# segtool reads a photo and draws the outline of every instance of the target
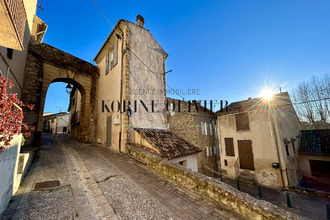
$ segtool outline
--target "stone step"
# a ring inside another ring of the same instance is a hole
[[[241,173],[240,174],[238,177],[238,180],[242,182],[247,183],[252,185],[256,185],[254,184],[256,183],[254,174],[249,174],[249,175]]]

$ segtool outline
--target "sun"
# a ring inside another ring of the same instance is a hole
[[[273,94],[273,92],[269,89],[267,89],[263,91],[261,95],[263,99],[268,100],[270,100],[272,98]]]

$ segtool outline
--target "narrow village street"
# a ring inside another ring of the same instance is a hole
[[[241,217],[229,209],[214,202],[209,199],[169,181],[142,164],[124,155],[112,151],[103,146],[95,144],[82,144],[66,135],[50,136],[45,134],[43,138],[44,143],[24,182],[12,199],[10,205],[3,214],[2,219],[243,219]],[[59,186],[52,186],[45,184],[47,188],[34,189],[37,182],[56,180],[60,182]]]

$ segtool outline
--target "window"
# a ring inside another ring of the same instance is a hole
[[[185,159],[184,161],[180,161],[179,164],[182,166],[187,167],[187,161]]]
[[[248,113],[239,113],[241,114],[237,114],[235,115],[236,127],[237,131],[243,131],[250,130],[249,126],[249,122]]]
[[[114,44],[113,48],[111,49],[110,50],[106,55],[106,65],[105,74],[107,75],[113,68],[117,63],[118,57],[118,42],[117,40]]]
[[[201,127],[202,135],[205,135],[204,124],[205,123],[201,122]]]
[[[7,57],[10,59],[12,59],[13,55],[13,49],[7,48]]]
[[[210,135],[212,135],[212,124],[210,122]]]
[[[217,140],[218,138],[218,129],[215,125],[215,134]]]
[[[234,149],[233,138],[225,138],[224,141],[225,139],[225,144],[226,156],[235,156]]]
[[[293,152],[296,152],[295,146],[294,145],[295,139],[291,139],[292,146]]]
[[[210,146],[211,150],[210,156],[213,156],[217,154],[217,152],[215,151],[217,151],[216,147],[211,147]]]
[[[207,147],[205,147],[206,155],[207,157],[210,156],[209,148]]]
[[[206,136],[207,134],[207,123],[205,121],[204,126],[204,130]]]
[[[169,112],[170,116],[173,116],[175,111],[174,109],[174,105],[175,104],[171,103],[170,104]]]
[[[289,149],[288,150],[288,145],[285,145],[285,147],[287,158],[290,158]]]

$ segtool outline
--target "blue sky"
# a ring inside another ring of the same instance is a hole
[[[135,22],[137,14],[141,14],[145,20],[145,26],[169,55],[166,64],[166,70],[174,70],[167,74],[167,84],[176,89],[199,89],[200,96],[183,96],[187,99],[208,99],[237,101],[253,97],[258,97],[265,86],[271,87],[278,93],[278,87],[282,86],[282,91],[288,91],[297,86],[298,82],[309,80],[313,75],[320,76],[330,72],[330,1],[277,0],[259,1],[246,0],[192,1],[125,1],[95,0],[103,12],[114,26],[120,18]],[[102,16],[91,0],[55,0],[42,0],[43,11],[38,9],[37,15],[49,25],[44,42],[70,53],[87,61],[91,62],[107,37],[112,28]],[[61,83],[51,84],[46,99],[45,112],[67,111],[69,97],[65,91],[65,84]]]

